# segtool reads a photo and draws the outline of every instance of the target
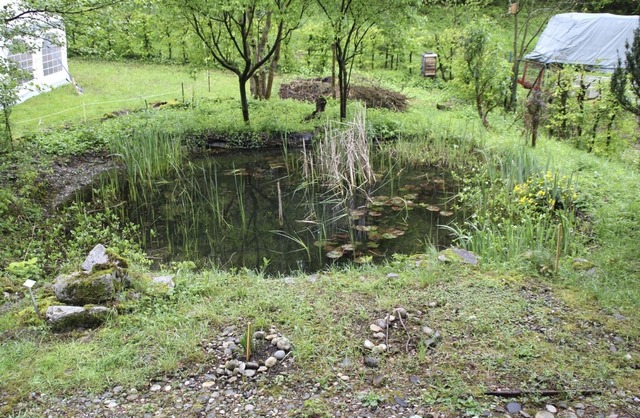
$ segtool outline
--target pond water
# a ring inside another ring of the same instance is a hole
[[[442,172],[422,167],[397,167],[388,156],[373,158],[373,167],[377,172],[375,184],[369,184],[363,192],[347,198],[313,184],[304,175],[303,154],[294,152],[268,151],[257,152],[225,153],[190,161],[181,170],[181,174],[163,178],[146,187],[122,187],[123,200],[127,200],[126,217],[141,226],[147,253],[160,264],[191,259],[200,266],[210,262],[223,269],[244,267],[264,271],[269,274],[286,274],[293,271],[317,271],[328,265],[347,261],[374,262],[397,253],[410,254],[424,252],[430,243],[441,247],[449,244],[448,234],[438,226],[450,223],[455,217],[450,209],[455,190],[450,190],[453,184]]]

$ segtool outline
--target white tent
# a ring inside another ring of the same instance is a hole
[[[613,72],[620,58],[624,66],[625,42],[632,43],[634,30],[640,26],[640,16],[626,16],[607,14],[565,13],[553,16],[540,37],[534,50],[523,58],[527,61],[532,61],[547,64],[573,64],[589,66],[593,69],[608,72]]]
[[[19,64],[21,68],[28,71],[32,76],[22,82],[18,95],[21,102],[42,92],[70,82],[70,76],[68,71],[67,52],[65,41],[65,34],[63,26],[55,17],[47,16],[37,16],[38,30],[33,31],[41,34],[38,38],[23,40],[30,45],[29,52],[15,52],[11,50],[11,40],[0,39],[0,57],[11,59]],[[0,8],[11,8],[17,2],[10,0],[0,0]],[[36,23],[26,22],[33,25]]]

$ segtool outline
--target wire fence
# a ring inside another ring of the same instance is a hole
[[[169,92],[144,96],[138,96],[129,98],[105,101],[98,102],[86,103],[44,115],[41,115],[37,117],[21,120],[13,120],[11,124],[18,125],[25,124],[36,121],[40,123],[45,119],[54,116],[80,109],[82,109],[85,114],[85,121],[86,119],[86,109],[90,107],[108,104],[129,102],[132,101],[146,101],[148,99],[161,97],[171,95],[179,95],[184,92],[185,89]]]

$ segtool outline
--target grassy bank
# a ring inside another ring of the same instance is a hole
[[[50,218],[36,205],[46,184],[36,180],[43,167],[19,165],[33,157],[46,165],[51,158],[82,153],[95,147],[121,153],[154,132],[181,139],[208,131],[228,133],[243,131],[232,78],[216,77],[220,84],[208,101],[196,99],[197,106],[147,110],[141,96],[163,94],[173,88],[171,97],[182,102],[174,87],[183,74],[170,68],[75,62],[77,81],[85,88],[86,96],[74,96],[70,88],[54,91],[16,107],[13,121],[28,132],[13,166],[5,165],[4,173],[18,166],[11,181],[5,173],[2,228],[15,250],[3,249],[3,288],[19,296],[2,304],[0,316],[0,392],[4,395],[0,411],[5,414],[37,414],[24,395],[35,391],[65,396],[81,391],[94,395],[118,385],[143,390],[158,376],[187,376],[215,368],[217,359],[209,357],[201,344],[216,338],[225,326],[235,325],[242,330],[250,320],[257,329],[276,326],[295,343],[294,366],[286,379],[261,380],[265,393],[274,394],[310,383],[327,389],[318,402],[330,413],[326,398],[343,393],[333,383],[345,357],[354,360],[350,393],[369,392],[377,398],[390,400],[401,391],[426,408],[448,414],[478,414],[500,402],[483,391],[498,388],[532,391],[526,401],[543,406],[547,399],[534,394],[536,390],[559,389],[561,399],[571,399],[579,389],[596,389],[601,392],[587,401],[604,412],[626,407],[627,398],[638,393],[640,354],[640,268],[637,258],[640,243],[640,175],[634,153],[607,159],[573,148],[570,143],[541,138],[537,149],[529,149],[509,116],[493,115],[491,132],[479,127],[473,108],[457,100],[452,89],[422,80],[389,80],[386,85],[401,88],[412,98],[406,114],[372,109],[368,115],[374,133],[385,129],[399,139],[389,145],[393,158],[415,164],[437,164],[469,180],[469,196],[484,204],[502,203],[494,229],[460,230],[471,240],[489,242],[478,267],[440,263],[430,247],[422,255],[397,255],[383,265],[329,269],[316,275],[297,274],[287,278],[269,278],[252,271],[190,271],[187,263],[164,267],[175,275],[176,291],[166,295],[140,290],[137,298],[123,293],[119,313],[98,330],[55,335],[32,313],[28,295],[18,289],[27,275],[37,275],[40,308],[52,303],[50,284],[59,270],[71,270],[94,244],[101,241],[133,260],[133,271],[145,271],[133,226],[119,225],[107,196],[92,205],[75,205]],[[576,191],[576,205],[559,211],[526,211],[512,200],[515,186],[546,172],[569,178]],[[387,384],[375,387],[371,384],[373,372],[361,366],[363,340],[370,337],[369,324],[401,306],[411,313],[406,326],[394,329],[378,373],[388,376]],[[311,105],[278,100],[252,103],[252,130],[295,132],[316,127],[301,121]],[[82,101],[93,91],[95,102],[115,101],[104,107],[93,106],[88,120],[97,120],[107,112],[124,108],[122,100],[144,79],[154,81],[137,91],[134,103],[144,111],[87,125]],[[515,233],[509,241],[503,235],[506,216],[522,216],[522,212],[532,216],[528,225],[535,236],[530,242]],[[557,274],[553,273],[557,248],[552,233],[560,217],[579,209],[567,225]],[[66,119],[77,124],[64,130],[41,130],[33,121],[41,118],[56,127]],[[439,331],[443,338],[432,348],[422,330],[425,325]],[[428,385],[411,389],[401,384],[417,373]],[[43,118],[66,100],[73,116],[59,115]],[[118,75],[119,87],[100,93],[99,85]],[[31,257],[52,261],[42,268],[29,265]],[[583,270],[574,266],[575,258],[586,258],[590,268]],[[450,111],[437,111],[436,103],[453,102]],[[326,115],[336,117],[337,103],[330,101]],[[196,92],[206,87],[200,73]]]

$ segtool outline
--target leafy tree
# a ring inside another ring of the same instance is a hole
[[[488,114],[502,103],[507,93],[510,73],[507,61],[500,59],[503,55],[499,47],[490,37],[488,22],[480,22],[476,25],[467,27],[460,38],[460,46],[462,50],[462,56],[458,58],[458,67],[456,81],[462,88],[464,92],[474,100],[477,112],[484,126],[489,129]]]
[[[513,62],[511,80],[509,88],[510,94],[505,103],[505,110],[510,111],[514,111],[517,99],[518,80],[520,69],[520,64],[525,54],[530,48],[532,43],[542,31],[550,17],[562,10],[567,10],[576,5],[578,0],[568,0],[549,3],[549,2],[538,0],[521,0],[517,2],[513,1],[510,2],[510,13],[513,17],[513,41],[512,52]]]
[[[396,22],[406,16],[410,15],[413,8],[417,3],[413,0],[394,0],[380,1],[358,0],[315,0],[328,22],[333,41],[333,45],[338,71],[338,87],[340,95],[340,118],[344,120],[347,115],[347,104],[351,73],[357,55],[362,53],[363,41],[375,25],[386,22]]]
[[[207,0],[186,0],[175,3],[212,58],[224,68],[236,74],[238,81],[243,119],[245,123],[249,123],[249,110],[246,83],[274,58],[278,57],[282,41],[296,28],[306,5],[302,0],[223,0],[213,3]]]
[[[634,32],[632,43],[626,42],[625,49],[626,66],[623,66],[620,60],[612,76],[610,85],[611,91],[617,100],[624,109],[640,117],[640,26]],[[634,97],[631,99],[627,93],[627,84],[630,80],[630,84],[631,92]]]

